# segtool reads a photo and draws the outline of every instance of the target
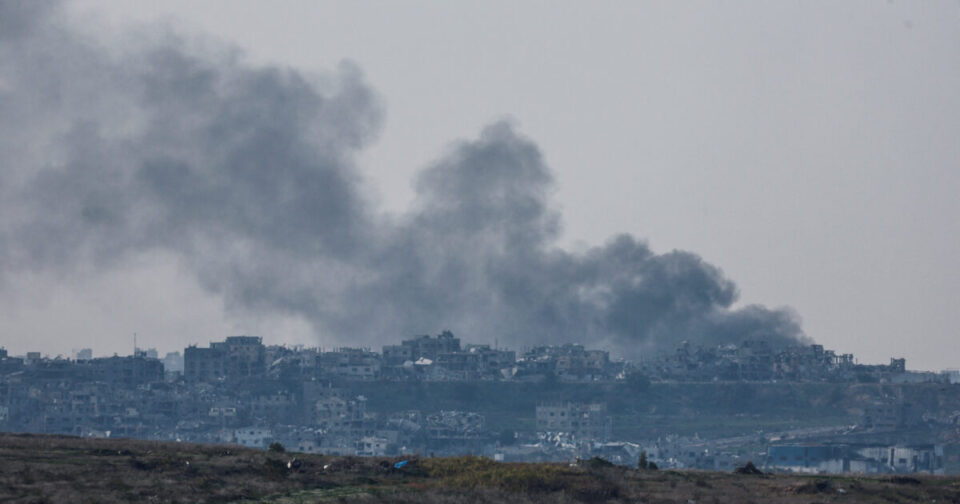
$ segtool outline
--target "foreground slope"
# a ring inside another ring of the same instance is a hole
[[[311,502],[406,502],[415,503],[516,502],[594,503],[605,502],[695,503],[925,502],[960,502],[960,478],[918,476],[874,477],[775,476],[692,471],[641,471],[613,466],[596,459],[573,466],[562,464],[497,463],[478,457],[440,458],[374,458],[309,455],[253,450],[229,446],[214,446],[127,440],[95,440],[70,437],[0,434],[0,503],[117,502],[235,502],[288,503]],[[401,460],[409,461],[398,469],[393,466]]]

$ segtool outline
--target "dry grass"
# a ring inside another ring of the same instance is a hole
[[[479,457],[412,459],[401,471],[392,468],[397,459],[323,456],[268,452],[228,446],[210,446],[126,440],[91,440],[67,437],[0,434],[0,503],[96,503],[158,502],[205,503],[228,502],[264,503],[351,502],[428,503],[521,503],[550,502],[555,504],[623,502],[660,503],[827,503],[831,502],[878,503],[960,502],[960,479],[924,476],[864,478],[749,475],[696,471],[641,471],[594,462],[575,467],[562,464],[498,463]],[[293,457],[299,462],[288,466]]]

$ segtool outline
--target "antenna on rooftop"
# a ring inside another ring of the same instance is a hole
[[[134,342],[133,349],[133,357],[137,357],[137,334],[138,333],[134,332],[133,337],[133,344]]]

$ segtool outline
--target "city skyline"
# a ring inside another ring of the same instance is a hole
[[[428,334],[408,335],[395,340],[386,340],[382,346],[358,346],[340,345],[329,347],[266,342],[262,336],[252,335],[224,335],[220,340],[253,340],[267,348],[292,352],[305,352],[312,355],[358,352],[374,354],[386,360],[396,360],[395,351],[403,346],[418,341],[431,341],[447,337],[456,342],[456,352],[465,351],[470,352],[470,348],[508,352],[520,360],[548,349],[577,349],[603,353],[609,362],[628,364],[639,364],[674,358],[683,353],[709,351],[748,351],[758,344],[764,344],[764,340],[747,340],[737,343],[726,343],[715,347],[700,345],[691,346],[686,342],[679,342],[675,348],[639,356],[631,361],[605,348],[579,342],[514,347],[507,345],[481,343],[460,337],[454,331],[444,330],[435,335]],[[103,353],[91,348],[73,348],[68,352],[49,353],[32,351],[17,354],[0,345],[6,356],[22,359],[39,354],[37,358],[45,360],[84,360],[123,357],[141,357],[161,360],[166,367],[170,359],[179,361],[174,370],[182,372],[182,363],[187,349],[199,349],[203,351],[223,345],[223,341],[192,342],[181,348],[159,348],[147,345],[141,346],[133,334],[133,346],[129,354],[121,352]],[[916,373],[929,379],[939,373],[947,379],[960,369],[956,368],[933,369],[921,368],[905,364],[906,359],[892,355],[881,361],[864,361],[854,354],[843,354],[819,344],[798,342],[790,346],[780,348],[773,346],[767,350],[787,354],[809,348],[828,356],[828,362],[884,367],[888,365],[904,369],[909,373]]]

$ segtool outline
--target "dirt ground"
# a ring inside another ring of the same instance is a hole
[[[960,478],[906,475],[877,477],[740,474],[697,471],[644,471],[610,465],[602,460],[589,460],[579,465],[498,463],[479,457],[435,458],[398,457],[386,458],[343,457],[254,450],[231,446],[198,445],[130,440],[98,440],[59,436],[0,434],[0,503],[208,503],[231,502],[260,503],[361,502],[416,503],[590,503],[623,502],[696,504],[701,503],[960,503]],[[402,460],[409,462],[398,469],[393,465]]]

